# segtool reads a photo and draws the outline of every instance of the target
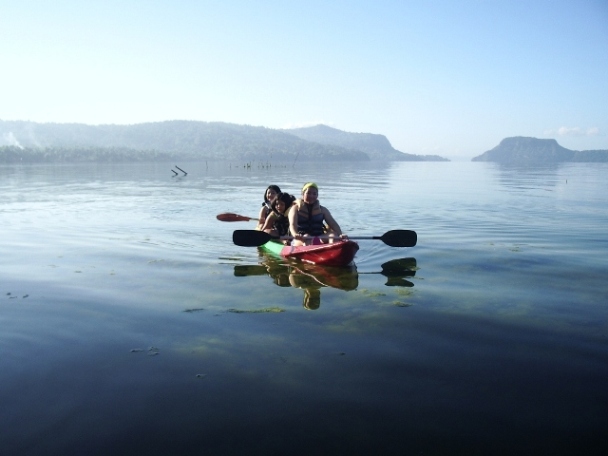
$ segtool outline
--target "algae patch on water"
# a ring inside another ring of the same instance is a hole
[[[269,308],[257,309],[248,310],[236,309],[228,309],[227,312],[236,313],[278,313],[285,312],[285,310],[281,308],[277,307],[267,307]]]
[[[374,291],[366,289],[361,289],[360,292],[364,295],[368,297],[381,297],[386,296],[386,293],[377,291]]]

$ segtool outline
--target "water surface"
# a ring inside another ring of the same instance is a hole
[[[189,174],[174,176],[169,165],[0,166],[0,366],[0,444],[8,454],[363,454],[604,454],[607,448],[608,325],[606,304],[608,195],[605,164],[577,164],[531,169],[506,168],[486,163],[398,163],[360,168],[346,164],[321,170],[303,165],[246,168],[227,164],[177,164]],[[225,211],[255,217],[269,182],[295,193],[309,179],[320,184],[320,198],[348,234],[368,236],[399,228],[417,230],[418,246],[408,249],[391,248],[378,241],[361,241],[354,267],[341,272],[288,264],[231,243],[231,230],[253,228],[252,222],[221,223],[214,216]],[[382,265],[396,261],[410,266],[400,274],[382,274]]]

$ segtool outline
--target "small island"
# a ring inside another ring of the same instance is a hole
[[[575,151],[567,149],[559,145],[555,139],[541,139],[529,137],[510,137],[502,140],[498,146],[472,159],[472,161],[476,161],[495,162],[503,164],[516,165],[539,165],[560,163],[567,162],[608,162],[608,150],[595,150]]]

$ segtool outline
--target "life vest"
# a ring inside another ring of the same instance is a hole
[[[310,234],[308,235],[316,236],[324,234],[324,216],[319,201],[317,201],[311,205],[306,204],[303,200],[297,200],[296,205],[298,211],[297,218],[297,224],[298,234]]]
[[[273,212],[276,218],[273,225],[273,229],[277,231],[277,233],[281,236],[287,235],[289,231],[289,220],[287,216],[283,214],[278,214],[275,212]]]

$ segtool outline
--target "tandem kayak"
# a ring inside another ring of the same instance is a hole
[[[304,262],[327,266],[345,266],[351,263],[359,247],[357,243],[351,240],[343,240],[328,244],[297,246],[285,245],[279,242],[273,241],[269,241],[261,246],[265,250],[273,254],[289,259],[298,259]]]

